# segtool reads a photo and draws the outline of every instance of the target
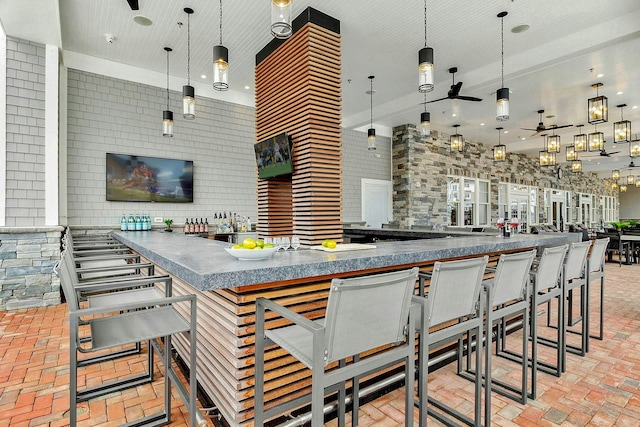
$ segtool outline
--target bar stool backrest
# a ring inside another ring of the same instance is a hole
[[[602,270],[604,267],[604,261],[607,247],[610,240],[607,236],[607,238],[598,239],[594,240],[590,255],[588,264],[589,266],[589,272],[594,272]]]
[[[490,306],[494,306],[504,304],[508,302],[525,298],[527,290],[526,287],[529,280],[529,273],[534,258],[536,254],[536,249],[529,251],[511,254],[502,254],[499,259],[496,270],[493,282],[492,294],[492,301],[490,301]]]
[[[591,242],[592,241],[583,241],[585,242],[571,243],[565,261],[565,275],[564,280],[570,280],[580,278],[584,275],[587,256]]]
[[[488,256],[483,257],[445,262],[435,262],[427,296],[427,307],[429,315],[428,321],[430,326],[438,325],[461,317],[472,316],[476,314],[480,290],[485,268],[488,261]]]
[[[554,288],[558,285],[565,255],[568,249],[568,244],[560,246],[544,248],[543,253],[541,257],[535,273],[536,279],[534,292],[540,292]]]
[[[415,267],[408,270],[353,278],[332,280],[325,317],[325,344],[326,352],[325,365],[332,362],[375,348],[389,344],[403,342],[405,338],[405,329],[408,323],[411,300],[419,269]]]
[[[72,262],[71,248],[67,247],[62,254],[58,269],[61,286],[70,312],[79,309],[79,304],[76,293],[74,289],[74,285],[73,274],[76,274],[70,267],[70,262]]]

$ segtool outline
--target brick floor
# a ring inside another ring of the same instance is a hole
[[[538,398],[524,406],[494,393],[492,399],[492,426],[537,426],[542,425],[581,426],[640,426],[640,289],[640,265],[622,266],[606,264],[605,337],[604,341],[590,340],[590,353],[585,358],[568,354],[567,371],[560,379],[540,372],[538,379]],[[59,306],[0,312],[0,426],[68,426],[69,396],[69,354],[67,309],[65,304]],[[141,416],[157,412],[162,406],[162,375],[158,374],[155,383],[79,404],[79,426],[107,426],[118,425]],[[404,390],[398,389],[360,408],[360,426],[399,426],[402,420]],[[455,366],[449,365],[430,375],[430,392],[447,400],[463,410],[472,410],[472,404],[468,401],[473,385],[455,375]],[[106,378],[141,371],[139,356],[99,364],[82,370],[79,380],[83,384],[99,383]],[[171,426],[186,425],[186,410],[174,389]],[[494,375],[517,380],[512,363],[493,358]],[[542,346],[541,358],[553,357],[553,351]],[[326,425],[335,426],[337,422],[331,421]],[[431,425],[440,425],[434,420]]]

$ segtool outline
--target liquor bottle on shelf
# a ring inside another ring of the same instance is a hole
[[[208,218],[205,218],[204,229],[204,233],[209,233],[209,227]]]
[[[185,218],[184,231],[183,229],[184,234],[189,234],[189,225],[188,218]]]
[[[195,225],[192,218],[190,223],[189,224],[189,234],[193,234],[195,231]]]
[[[231,227],[234,233],[238,231],[238,226],[237,222],[236,213],[233,213],[233,216],[231,222]]]
[[[252,231],[251,227],[252,227],[250,218],[248,215],[246,223],[247,231],[250,232]]]
[[[241,220],[240,229],[241,232],[247,232],[248,230],[247,231],[246,217],[243,216]]]
[[[510,226],[508,218],[508,213],[509,212],[505,211],[504,220],[503,233],[503,237],[505,238],[509,238],[510,236]]]
[[[123,231],[127,231],[127,219],[126,214],[123,214],[120,221],[120,230]]]
[[[204,233],[205,226],[203,221],[201,217],[200,219],[199,226],[199,233]]]
[[[127,230],[130,231],[135,231],[135,219],[133,215],[133,214],[130,213],[128,219],[127,226]]]

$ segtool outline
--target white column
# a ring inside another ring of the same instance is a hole
[[[58,158],[59,116],[59,51],[58,46],[46,45],[45,62],[45,225],[59,225],[58,210],[59,205],[58,198],[58,190],[59,186],[58,177]]]
[[[6,226],[6,160],[7,156],[6,135],[6,70],[7,63],[6,58],[6,50],[7,44],[6,35],[0,23],[0,227]]]
[[[60,65],[59,94],[59,147],[58,154],[59,158],[58,166],[59,198],[59,225],[68,225],[68,213],[67,208],[68,204],[67,177],[67,128],[68,122],[67,99],[68,93],[68,71],[67,67]]]

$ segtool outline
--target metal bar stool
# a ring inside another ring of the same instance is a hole
[[[476,258],[435,263],[432,274],[427,276],[430,280],[429,289],[426,297],[414,296],[413,300],[422,306],[421,314],[416,329],[420,333],[418,371],[418,393],[419,423],[420,427],[426,426],[428,414],[447,425],[457,425],[454,419],[469,425],[480,426],[482,419],[482,361],[481,352],[477,352],[475,371],[475,385],[474,420],[441,402],[428,396],[429,350],[452,342],[457,342],[458,352],[462,352],[462,338],[465,333],[476,336],[477,345],[482,346],[483,328],[483,306],[480,302],[481,283],[488,260],[488,256]],[[490,402],[485,402],[485,407],[490,407]],[[425,290],[421,289],[419,293],[423,294]],[[429,330],[438,326],[433,332]]]
[[[308,319],[268,299],[258,298],[256,304],[255,375],[254,425],[262,426],[266,420],[308,403],[311,397],[312,427],[321,427],[324,423],[323,407],[325,394],[338,390],[339,425],[345,425],[345,381],[352,379],[354,384],[353,398],[352,425],[358,425],[358,378],[399,362],[405,363],[406,396],[405,409],[405,425],[413,425],[413,393],[415,345],[414,318],[410,315],[411,299],[419,269],[415,267],[409,270],[345,279],[332,279],[325,318],[317,321]],[[306,395],[265,408],[265,392],[270,390],[269,382],[265,383],[265,347],[275,343],[311,370],[311,396]],[[265,318],[267,310],[276,313],[294,324],[276,329],[266,329]],[[367,357],[358,358],[357,354],[385,346],[391,347]],[[336,361],[339,365],[334,369],[326,370],[331,367]],[[351,363],[346,363],[347,358],[353,358]]]
[[[599,320],[598,335],[588,335],[591,337],[599,340],[603,340],[604,318],[604,305],[605,263],[605,256],[607,247],[609,242],[609,238],[600,239],[594,240],[590,255],[587,261],[587,298],[590,302],[591,284],[593,280],[600,279],[599,296]],[[588,350],[588,340],[587,342],[587,352]],[[590,317],[590,310],[588,314]]]

